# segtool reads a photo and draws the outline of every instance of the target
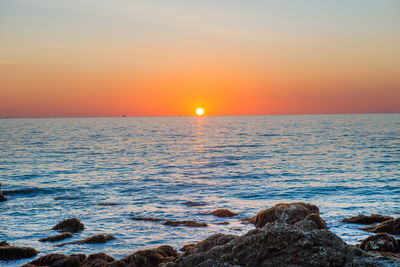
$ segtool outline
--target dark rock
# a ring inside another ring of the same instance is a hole
[[[143,221],[153,221],[155,222],[162,221],[164,220],[159,218],[145,217],[133,217],[130,219],[134,220]]]
[[[7,199],[4,195],[0,193],[0,202],[6,201]]]
[[[41,266],[62,267],[80,267],[82,264],[86,259],[86,255],[82,254],[72,254],[68,256],[61,254],[53,253],[41,257],[29,263],[30,264],[36,266]]]
[[[111,263],[115,261],[115,259],[109,256],[104,253],[95,253],[97,254],[92,254],[88,256],[88,257],[82,264],[83,267],[100,267],[107,266]]]
[[[371,251],[367,253],[375,256],[383,256],[383,257],[395,259],[395,260],[400,261],[400,254],[395,253],[391,252],[377,251]],[[397,264],[394,266],[400,266],[400,264],[398,261]]]
[[[6,245],[0,246],[0,260],[13,260],[26,258],[30,258],[36,256],[38,252],[34,249],[30,247],[18,247],[5,244]]]
[[[370,236],[362,241],[359,247],[365,251],[372,251],[393,252],[398,252],[399,250],[399,245],[397,240],[393,237],[385,233],[381,233],[374,235]]]
[[[320,215],[316,213],[312,213],[306,216],[305,220],[309,220],[314,222],[316,225],[317,229],[328,229],[326,222],[319,216]]]
[[[370,215],[364,215],[362,214],[355,216],[343,219],[342,222],[350,223],[363,224],[367,224],[380,223],[389,220],[393,219],[393,217],[389,216],[385,216],[378,214],[373,214],[373,213]]]
[[[185,202],[185,205],[190,207],[201,206],[206,206],[207,204],[203,202],[196,202],[192,201],[189,201]]]
[[[307,216],[313,213],[319,216],[319,210],[317,206],[307,203],[298,202],[296,203],[288,203],[278,204],[268,209],[261,211],[249,221],[254,224],[257,228],[262,228],[266,223],[273,222],[280,222],[284,223],[293,224],[299,221],[306,219]],[[313,217],[315,220],[315,215]]]
[[[172,221],[168,220],[164,223],[163,224],[165,225],[177,227],[176,226],[198,227],[206,227],[209,225],[205,223],[201,223],[194,221]]]
[[[380,233],[385,233],[397,235],[400,235],[400,218],[396,218],[396,219],[387,220],[376,226],[370,226],[363,228],[359,228],[361,229],[369,232]]]
[[[203,252],[207,251],[212,247],[224,245],[233,240],[239,237],[235,235],[227,235],[219,233],[211,236],[200,242],[196,245],[196,251],[199,252]]]
[[[214,211],[209,214],[219,217],[232,217],[238,215],[238,213],[235,213],[227,209],[218,209]]]
[[[225,264],[244,266],[255,266],[259,267],[268,266],[364,266],[383,266],[383,264],[358,248],[348,245],[338,236],[326,229],[321,230],[315,229],[313,230],[303,229],[298,225],[294,225],[274,222],[266,224],[262,229],[255,229],[242,236],[236,237],[235,236],[227,238],[223,235],[215,235],[199,243],[193,250],[189,251],[177,259],[172,263],[167,264],[168,267],[205,266],[215,266],[205,264],[208,262],[212,263]],[[313,221],[309,221],[309,225],[315,225]],[[221,239],[225,242],[214,242]]]
[[[97,235],[89,237],[83,240],[81,240],[70,242],[59,244],[55,246],[60,247],[70,244],[93,244],[106,243],[106,242],[117,238],[111,235],[105,235],[99,234],[101,235]]]
[[[1,241],[0,243],[0,247],[3,246],[8,246],[9,245],[7,241]]]
[[[55,242],[63,240],[69,238],[73,237],[74,236],[70,233],[62,233],[62,234],[54,236],[49,237],[47,238],[43,238],[38,241],[42,242]]]
[[[183,246],[183,247],[179,249],[180,251],[187,252],[195,248],[196,246],[196,244],[192,243],[191,244],[187,244]]]
[[[51,229],[56,230],[63,232],[67,232],[74,233],[79,232],[84,230],[84,225],[76,218],[72,218],[63,221],[59,223]]]
[[[218,225],[228,225],[231,223],[227,222],[221,222],[217,223],[214,224]]]
[[[159,266],[159,264],[163,263],[172,262],[178,255],[177,251],[172,248],[173,247],[167,246],[162,246],[155,249],[141,250],[134,253],[122,259],[123,262],[132,267],[155,267]]]

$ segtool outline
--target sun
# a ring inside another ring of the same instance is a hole
[[[196,109],[196,113],[198,116],[202,116],[204,113],[204,109],[202,108],[198,108]]]

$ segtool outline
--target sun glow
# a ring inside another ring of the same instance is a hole
[[[198,116],[202,116],[204,113],[204,109],[202,108],[198,108],[196,109],[196,113]]]

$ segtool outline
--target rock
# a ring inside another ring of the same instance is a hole
[[[374,235],[370,236],[362,241],[360,245],[360,248],[367,252],[370,251],[393,252],[398,252],[399,250],[399,245],[397,240],[393,237],[385,233],[381,233]]]
[[[206,227],[209,225],[205,223],[201,223],[194,221],[172,221],[168,220],[164,223],[163,224],[165,225],[177,227],[176,226],[198,227]]]
[[[70,233],[62,233],[62,234],[54,236],[53,236],[46,238],[39,239],[40,242],[55,242],[63,240],[69,238],[73,237],[74,236]]]
[[[317,229],[328,229],[326,222],[319,216],[320,215],[316,213],[312,213],[306,216],[305,220],[313,221],[316,225]]]
[[[385,216],[378,214],[373,214],[373,213],[370,215],[364,215],[362,214],[355,216],[343,219],[342,222],[350,223],[363,224],[369,224],[380,223],[389,220],[393,219],[393,217],[389,216]]]
[[[155,222],[162,221],[164,220],[159,218],[145,217],[133,217],[130,219],[134,220],[143,221],[153,221]]]
[[[235,236],[215,235],[199,243],[194,249],[187,252],[173,262],[165,265],[169,267],[204,266],[221,266],[219,265],[208,265],[206,262],[222,264],[245,266],[256,266],[258,267],[269,266],[357,266],[361,267],[370,266],[384,266],[381,262],[356,247],[348,245],[338,236],[326,229],[315,229],[311,230],[302,228],[298,225],[274,222],[266,224],[262,229],[255,229],[242,236]],[[306,224],[316,226],[314,222],[310,221]]]
[[[192,201],[188,201],[184,203],[185,205],[191,207],[202,206],[206,206],[207,204],[203,202],[196,202]]]
[[[398,254],[391,252],[374,251],[369,252],[367,253],[375,256],[383,256],[383,257],[395,259],[395,260],[400,261],[400,254]],[[398,261],[397,264],[394,266],[399,266],[400,264]]]
[[[113,206],[118,205],[118,203],[110,202],[99,202],[101,203],[97,203],[97,205],[102,206]]]
[[[1,192],[0,195],[0,202],[6,201],[7,199]]]
[[[104,253],[95,253],[97,254],[92,254],[88,256],[86,260],[82,263],[82,266],[87,267],[99,267],[106,266],[115,261],[115,259],[111,257]]]
[[[105,243],[111,240],[117,239],[114,236],[110,235],[105,235],[99,234],[101,235],[95,235],[87,238],[83,240],[81,240],[70,242],[59,244],[55,246],[60,247],[70,244],[94,244]]]
[[[187,252],[195,248],[196,246],[196,244],[192,243],[191,244],[187,244],[183,246],[183,247],[179,249],[180,251]]]
[[[59,223],[51,229],[56,230],[63,232],[67,232],[74,233],[79,232],[84,230],[84,225],[76,218],[72,218],[63,221]]]
[[[227,222],[219,222],[214,224],[218,225],[228,225],[231,223]]]
[[[278,204],[268,209],[261,211],[250,220],[257,228],[262,228],[266,223],[271,222],[280,222],[284,223],[293,224],[299,221],[306,219],[312,213],[316,214],[308,218],[319,221],[318,225],[321,227],[325,224],[322,219],[317,219],[314,217],[319,216],[319,210],[317,206],[307,203],[298,202],[296,203],[282,204]]]
[[[397,235],[400,235],[400,218],[396,218],[396,219],[387,220],[376,226],[370,226],[363,228],[359,228],[361,229],[369,232],[380,233],[385,233]]]
[[[159,266],[159,264],[163,263],[172,262],[178,255],[177,251],[172,248],[173,247],[167,246],[161,246],[155,249],[141,250],[134,253],[122,259],[123,262],[132,267],[155,267]]]
[[[82,265],[82,264],[86,259],[86,255],[82,254],[72,254],[68,256],[61,254],[56,253],[52,253],[44,256],[42,256],[35,260],[29,263],[30,265],[39,266],[63,267],[78,267]]]
[[[209,214],[219,217],[232,217],[238,215],[238,213],[235,213],[227,209],[218,209],[214,211]]]
[[[33,248],[29,247],[17,247],[6,244],[1,246],[0,247],[0,260],[14,260],[19,259],[30,258],[36,256],[38,252]]]
[[[9,245],[7,241],[1,241],[0,243],[0,247],[3,246],[8,246]]]

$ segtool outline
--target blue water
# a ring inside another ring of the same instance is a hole
[[[282,202],[304,201],[316,204],[331,230],[353,245],[368,235],[353,225],[339,222],[344,217],[374,212],[399,217],[400,208],[400,114],[367,114],[361,115],[257,116],[195,117],[103,118],[25,119],[0,119],[0,183],[8,201],[0,204],[0,241],[5,240],[14,245],[33,247],[40,251],[39,256],[54,252],[67,254],[104,252],[118,259],[140,249],[169,244],[178,249],[185,244],[201,240],[216,232],[242,234],[253,227],[240,222],[240,218],[252,216],[260,210]],[[77,240],[96,234],[113,234],[117,239],[104,244],[70,245],[58,248],[51,243],[40,243],[38,239],[58,234],[50,230],[58,221],[77,216],[85,225],[85,230],[67,241]],[[169,227],[157,222],[132,221],[131,216],[148,216],[176,220],[188,219],[209,223],[208,228]],[[203,214],[218,208],[227,208],[240,214],[237,218],[223,219]],[[0,262],[1,266],[16,266],[33,259],[8,262]],[[230,225],[215,225],[227,220]],[[199,203],[203,206],[191,206],[190,202]],[[99,206],[103,202],[116,205]]]

